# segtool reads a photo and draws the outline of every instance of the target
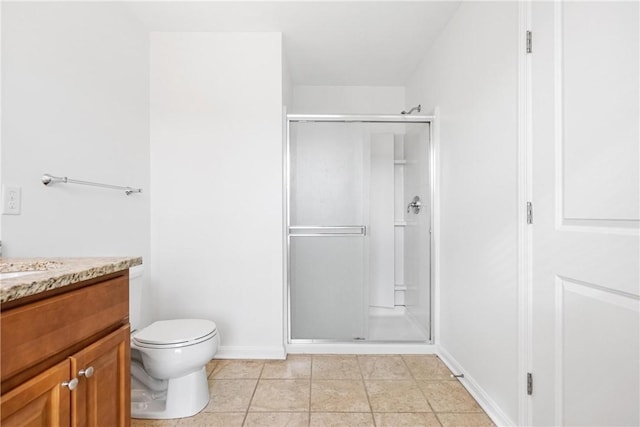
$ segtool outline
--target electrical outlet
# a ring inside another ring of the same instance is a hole
[[[1,213],[11,215],[19,215],[21,212],[21,187],[6,186],[2,186],[2,193],[3,209]]]

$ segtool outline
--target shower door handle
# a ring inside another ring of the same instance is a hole
[[[412,201],[407,206],[407,213],[411,213],[410,212],[412,208],[414,214],[418,214],[419,213],[421,208],[422,208],[422,204],[419,196],[415,196]]]
[[[367,227],[364,225],[356,225],[352,226],[288,226],[288,233],[290,237],[331,237],[366,236],[367,232]]]

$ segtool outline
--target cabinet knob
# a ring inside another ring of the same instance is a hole
[[[94,373],[94,368],[91,366],[90,366],[85,369],[81,369],[78,373],[79,376],[84,376],[87,378],[91,377]]]
[[[73,390],[78,386],[78,382],[79,382],[77,378],[74,378],[67,382],[63,382],[61,385],[64,387],[68,387],[70,389],[68,390]]]

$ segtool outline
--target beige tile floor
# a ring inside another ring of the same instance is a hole
[[[458,381],[450,378],[450,372],[436,356],[430,355],[289,355],[286,361],[214,360],[207,365],[211,401],[203,411],[195,416],[176,420],[132,420],[132,427],[241,426],[441,426],[493,426],[492,422]]]

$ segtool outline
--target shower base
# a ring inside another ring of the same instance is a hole
[[[427,341],[428,337],[425,331],[415,322],[414,318],[410,316],[405,307],[401,306],[397,306],[393,308],[373,307],[369,307],[368,341]]]

